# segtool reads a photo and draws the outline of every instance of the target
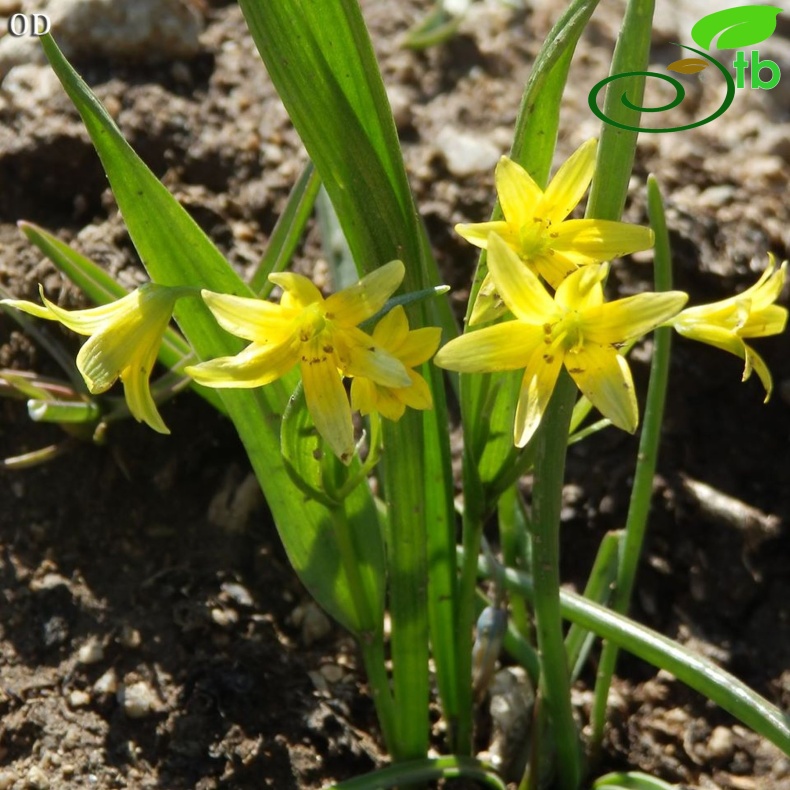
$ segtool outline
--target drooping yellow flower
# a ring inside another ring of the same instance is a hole
[[[104,393],[120,378],[123,382],[125,399],[132,415],[158,432],[168,434],[169,430],[164,423],[151,394],[149,380],[166,329],[171,318],[175,301],[186,292],[184,288],[173,288],[153,283],[147,283],[117,301],[90,309],[70,311],[62,309],[45,298],[41,288],[41,295],[44,306],[22,300],[2,300],[2,304],[8,305],[40,318],[58,321],[76,333],[91,337],[80,350],[76,359],[77,366],[91,393],[96,394]]]
[[[772,377],[764,360],[743,339],[761,337],[779,334],[785,330],[788,314],[787,309],[775,304],[785,284],[787,261],[783,262],[777,271],[774,257],[769,254],[769,265],[756,284],[740,294],[712,304],[696,306],[685,309],[669,323],[682,335],[718,347],[743,359],[745,364],[742,380],[748,379],[753,371],[757,373],[766,391],[765,402],[769,400],[772,390]]]
[[[357,327],[362,322],[376,314],[402,282],[405,271],[401,261],[392,261],[365,277],[356,284],[326,298],[308,278],[294,273],[270,274],[269,279],[284,290],[280,305],[263,300],[202,291],[203,298],[219,323],[229,332],[252,342],[237,355],[210,360],[187,368],[186,372],[199,383],[211,387],[251,388],[265,385],[283,376],[298,364],[300,368],[307,406],[317,429],[341,461],[349,464],[355,450],[350,405],[342,380],[343,375],[364,377],[384,387],[411,387],[412,381],[403,363]]]
[[[407,316],[403,307],[399,305],[388,312],[377,324],[371,336],[375,343],[402,363],[410,379],[410,385],[405,387],[394,387],[382,385],[367,377],[358,376],[353,379],[351,387],[351,407],[363,414],[378,412],[388,419],[397,420],[401,418],[407,406],[419,410],[430,409],[432,405],[431,391],[423,377],[412,368],[425,362],[435,353],[440,341],[441,329],[436,326],[410,330]]]
[[[621,222],[593,219],[567,219],[587,190],[594,174],[597,140],[591,139],[582,145],[560,168],[544,191],[522,167],[507,157],[502,157],[497,166],[495,176],[498,198],[505,219],[481,223],[456,225],[455,229],[465,240],[487,250],[489,234],[496,233],[534,273],[538,274],[556,290],[565,277],[581,266],[610,260],[618,256],[653,247],[654,235],[650,228]],[[469,323],[475,324],[496,319],[505,311],[491,279],[488,275],[481,286]]]
[[[519,447],[525,446],[537,429],[563,364],[586,398],[617,427],[633,433],[638,425],[638,411],[630,370],[624,357],[616,350],[619,345],[643,335],[678,313],[688,298],[683,292],[643,293],[605,304],[602,283],[608,270],[608,264],[592,265],[578,269],[564,279],[553,298],[535,274],[524,266],[508,244],[495,233],[490,236],[488,263],[495,287],[515,319],[465,334],[451,341],[439,351],[434,360],[440,367],[467,373],[524,369],[514,428],[514,442]]]

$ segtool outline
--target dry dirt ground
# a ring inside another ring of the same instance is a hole
[[[165,438],[134,424],[115,425],[103,446],[80,443],[48,465],[0,474],[0,790],[31,788],[200,788],[315,788],[371,769],[383,759],[371,707],[352,642],[312,606],[290,571],[231,428],[203,402],[185,393],[163,409],[173,436]],[[633,609],[634,616],[714,659],[781,706],[790,706],[790,552],[788,484],[790,425],[790,356],[786,336],[759,343],[778,384],[767,406],[756,381],[741,384],[739,360],[683,340],[676,343],[667,421],[650,530]],[[233,4],[214,0],[194,5],[202,30],[195,52],[150,62],[155,47],[120,58],[100,49],[74,54],[75,64],[114,115],[126,136],[241,272],[255,264],[305,158]],[[382,64],[412,183],[446,280],[462,305],[476,255],[451,231],[454,222],[486,219],[493,198],[492,165],[508,147],[520,93],[535,53],[561,6],[556,0],[535,0],[522,9],[477,2],[452,40],[420,54],[399,47],[403,32],[429,10],[427,3],[366,0],[364,9]],[[644,222],[644,176],[656,172],[667,196],[677,282],[697,302],[719,299],[754,282],[769,252],[788,256],[790,206],[785,198],[790,157],[788,24],[782,18],[776,34],[760,48],[788,74],[773,91],[742,90],[721,120],[692,132],[642,137],[627,218]],[[0,283],[19,297],[35,298],[38,282],[64,305],[78,306],[81,296],[18,234],[17,219],[36,221],[102,264],[129,287],[144,277],[91,147],[65,96],[44,66],[11,59],[0,73]],[[633,658],[623,657],[613,699],[604,766],[638,768],[693,787],[739,790],[790,788],[790,761],[695,693]],[[603,532],[622,526],[635,451],[633,439],[607,431],[571,452],[564,518],[564,579],[581,584]],[[609,2],[591,24],[580,47],[563,113],[558,161],[599,128],[585,103],[591,85],[606,75],[620,7]],[[59,430],[29,423],[21,401],[0,399],[0,456],[11,457],[63,439]],[[0,315],[0,366],[58,374],[51,357],[6,316]],[[676,46],[699,15],[667,0],[659,5],[652,57],[663,64],[682,56]],[[623,294],[647,287],[652,272],[645,257],[616,265],[614,283]],[[715,104],[715,85],[689,80],[690,116],[700,118]],[[322,267],[319,237],[311,227],[296,264],[306,272]],[[646,372],[644,349],[633,367],[641,384]],[[590,675],[580,680],[578,698],[583,707]],[[23,3],[3,0],[0,13],[11,13]],[[75,340],[48,328],[72,349]]]

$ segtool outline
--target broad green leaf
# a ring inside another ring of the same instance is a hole
[[[331,200],[358,270],[366,273],[397,257],[406,264],[404,291],[418,291],[438,285],[441,281],[410,191],[395,126],[367,29],[356,0],[277,0],[240,0],[240,5],[259,52]],[[445,394],[441,376],[431,367],[428,379],[436,408],[419,414],[410,411],[396,424],[385,421],[383,433],[386,462],[382,483],[392,504],[388,520],[393,539],[388,546],[392,637],[393,687],[399,718],[398,743],[390,746],[400,758],[424,756],[428,745],[428,654],[425,623],[430,618],[439,689],[447,715],[452,719],[458,706],[458,690],[470,678],[458,674],[454,643],[443,635],[446,621],[455,622],[454,517]],[[441,324],[448,339],[457,333],[446,297],[418,303],[410,312],[412,327]],[[409,633],[409,643],[398,635]]]
[[[745,5],[724,9],[704,16],[691,28],[691,36],[696,43],[705,49],[710,49],[717,35],[716,49],[731,49],[753,46],[762,42],[772,35],[776,28],[778,14],[784,9],[770,5]]]
[[[137,251],[153,280],[164,284],[200,287],[252,297],[252,293],[204,233],[130,147],[105,109],[63,56],[50,35],[40,37],[50,63],[80,113],[101,160]],[[344,626],[357,633],[369,633],[380,628],[380,620],[372,613],[383,610],[383,601],[369,601],[369,616],[363,619],[342,560],[333,529],[333,515],[322,505],[306,498],[287,475],[280,451],[280,421],[295,380],[291,377],[286,381],[255,390],[219,390],[221,398],[244,444],[271,511],[291,563],[314,598]],[[222,330],[199,299],[182,299],[175,310],[179,325],[201,359],[237,353],[242,343]],[[371,514],[375,512],[369,491],[360,485],[349,499],[347,517],[361,528],[369,527]]]

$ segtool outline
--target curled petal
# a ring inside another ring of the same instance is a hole
[[[131,413],[139,422],[144,422],[155,431],[164,434],[169,434],[170,432],[159,413],[151,392],[149,381],[150,375],[156,360],[158,347],[151,347],[143,354],[139,360],[133,360],[121,373],[121,378],[123,382],[125,399]]]

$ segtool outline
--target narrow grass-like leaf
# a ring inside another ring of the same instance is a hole
[[[496,790],[506,790],[506,785],[492,768],[473,758],[460,756],[445,757],[399,762],[393,765],[333,786],[332,790],[382,790],[386,788],[412,786],[431,781],[454,779],[467,779],[478,782]]]
[[[790,755],[790,720],[788,716],[737,678],[712,662],[651,629],[573,593],[563,590],[560,597],[562,616],[568,620],[590,630],[656,667],[671,673],[679,680],[699,692],[779,747],[785,754]],[[503,575],[505,585],[532,600],[534,594],[533,580],[527,575],[507,568]],[[487,572],[485,560],[480,559],[480,571]]]
[[[153,280],[168,285],[203,287],[220,292],[250,296],[254,295],[195,222],[140,159],[124,139],[111,117],[62,55],[50,35],[40,37],[50,63],[80,113],[105,170],[137,251]],[[245,446],[291,562],[308,590],[338,621],[356,633],[369,634],[379,629],[383,600],[368,602],[369,619],[362,619],[333,529],[332,514],[321,504],[305,498],[287,474],[280,453],[280,422],[289,394],[295,384],[294,374],[285,381],[254,390],[220,390],[221,398]],[[180,327],[201,359],[237,353],[242,344],[219,328],[207,308],[197,299],[181,299],[175,311]],[[376,516],[372,498],[366,488],[359,485],[346,502],[346,516],[354,540],[364,545],[365,535]],[[359,564],[368,573],[373,565],[363,557]]]
[[[249,280],[250,289],[262,298],[267,298],[273,289],[273,284],[268,281],[268,275],[274,272],[284,271],[287,267],[304,231],[320,187],[320,179],[312,163],[308,162],[292,190],[285,208],[277,221],[269,239],[266,251]]]

